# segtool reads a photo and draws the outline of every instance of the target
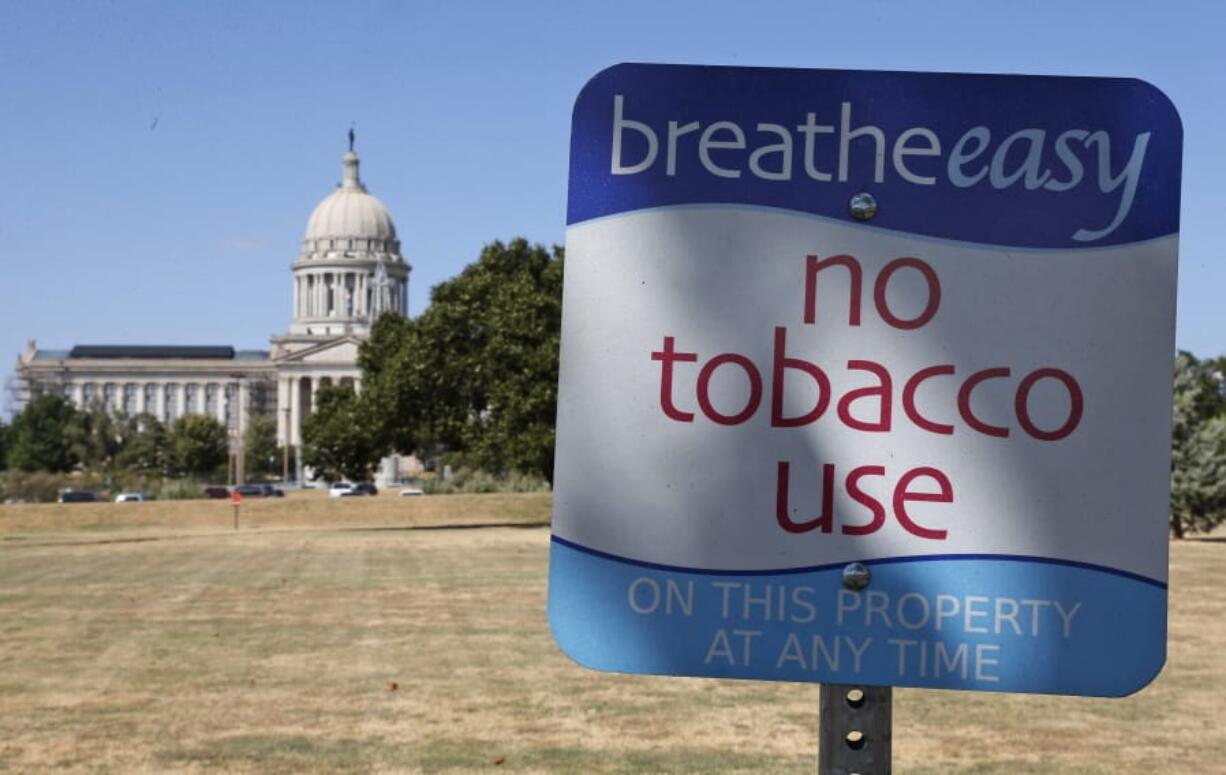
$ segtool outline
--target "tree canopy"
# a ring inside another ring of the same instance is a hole
[[[8,466],[26,471],[66,472],[78,462],[72,443],[72,429],[77,420],[78,412],[68,400],[60,395],[48,393],[36,396],[28,404],[14,419],[11,429],[11,447],[8,454]]]
[[[215,417],[203,415],[186,415],[175,420],[168,435],[172,468],[175,472],[191,476],[206,477],[216,475],[227,461],[228,451],[226,429]]]
[[[244,465],[247,476],[256,475],[279,475],[282,471],[282,451],[277,442],[277,419],[270,415],[256,415],[249,418],[243,433],[244,455]]]
[[[1207,532],[1226,520],[1226,402],[1222,390],[1223,375],[1214,361],[1200,362],[1188,352],[1180,352],[1175,359],[1170,508],[1170,524],[1172,533],[1179,538],[1191,532]]]
[[[314,412],[303,423],[303,462],[314,469],[317,476],[330,480],[344,478],[354,481],[363,481],[369,478],[371,468],[382,455],[384,450],[381,434],[371,421],[367,406],[360,401],[352,385],[344,384],[337,386],[323,386],[316,391]]]
[[[115,462],[118,468],[146,473],[165,473],[168,469],[170,462],[168,434],[164,425],[150,414],[141,414],[125,420],[121,424],[119,451],[115,455]]]
[[[552,478],[563,264],[562,248],[547,249],[518,238],[507,244],[493,242],[458,276],[433,288],[429,308],[415,320],[385,314],[375,324],[358,357],[363,373],[363,400],[378,423],[382,448],[413,451],[425,457],[442,448],[461,457],[467,464],[495,473],[514,471]]]

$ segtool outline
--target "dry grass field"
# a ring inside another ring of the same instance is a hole
[[[545,620],[548,495],[328,499],[316,496],[246,503],[237,534],[226,502],[0,507],[0,770],[150,772],[812,772],[818,692],[814,686],[597,674],[577,667],[554,649]],[[895,770],[906,773],[1226,773],[1226,541],[1185,541],[1173,547],[1170,659],[1158,681],[1134,697],[1112,700],[905,690],[896,691]]]

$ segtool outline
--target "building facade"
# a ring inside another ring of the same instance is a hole
[[[360,374],[356,364],[358,348],[378,315],[389,310],[406,314],[409,265],[403,258],[392,218],[383,204],[368,192],[359,175],[359,159],[352,147],[342,158],[342,182],[312,210],[300,252],[292,264],[292,314],[287,333],[272,337],[269,350],[248,351],[224,346],[130,345],[78,345],[66,350],[41,349],[32,338],[16,361],[19,408],[36,394],[55,391],[84,409],[98,404],[118,414],[150,414],[167,424],[189,413],[214,416],[237,436],[253,414],[275,415],[279,445],[301,447],[303,421],[311,413],[319,387],[351,382],[360,390]]]

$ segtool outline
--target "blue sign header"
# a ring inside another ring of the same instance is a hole
[[[1034,248],[1092,247],[1132,243],[1178,233],[1182,128],[1174,106],[1159,90],[1139,80],[1122,79],[623,64],[601,71],[580,93],[573,112],[568,224],[635,210],[684,204],[732,204],[771,207],[845,220],[852,195],[871,192],[881,208],[869,227],[975,243]]]

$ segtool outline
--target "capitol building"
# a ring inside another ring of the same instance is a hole
[[[300,451],[303,420],[311,413],[319,387],[360,381],[356,350],[379,314],[389,309],[407,315],[407,286],[410,267],[401,254],[394,224],[385,206],[362,184],[351,135],[349,152],[342,157],[341,183],[312,210],[299,253],[292,263],[292,317],[286,333],[271,337],[269,350],[240,350],[227,346],[129,345],[85,344],[66,350],[41,349],[32,338],[17,359],[18,397],[21,406],[38,393],[57,392],[82,409],[98,404],[129,416],[147,412],[167,425],[182,415],[203,414],[217,417],[236,439],[253,414],[276,415],[278,444]]]

